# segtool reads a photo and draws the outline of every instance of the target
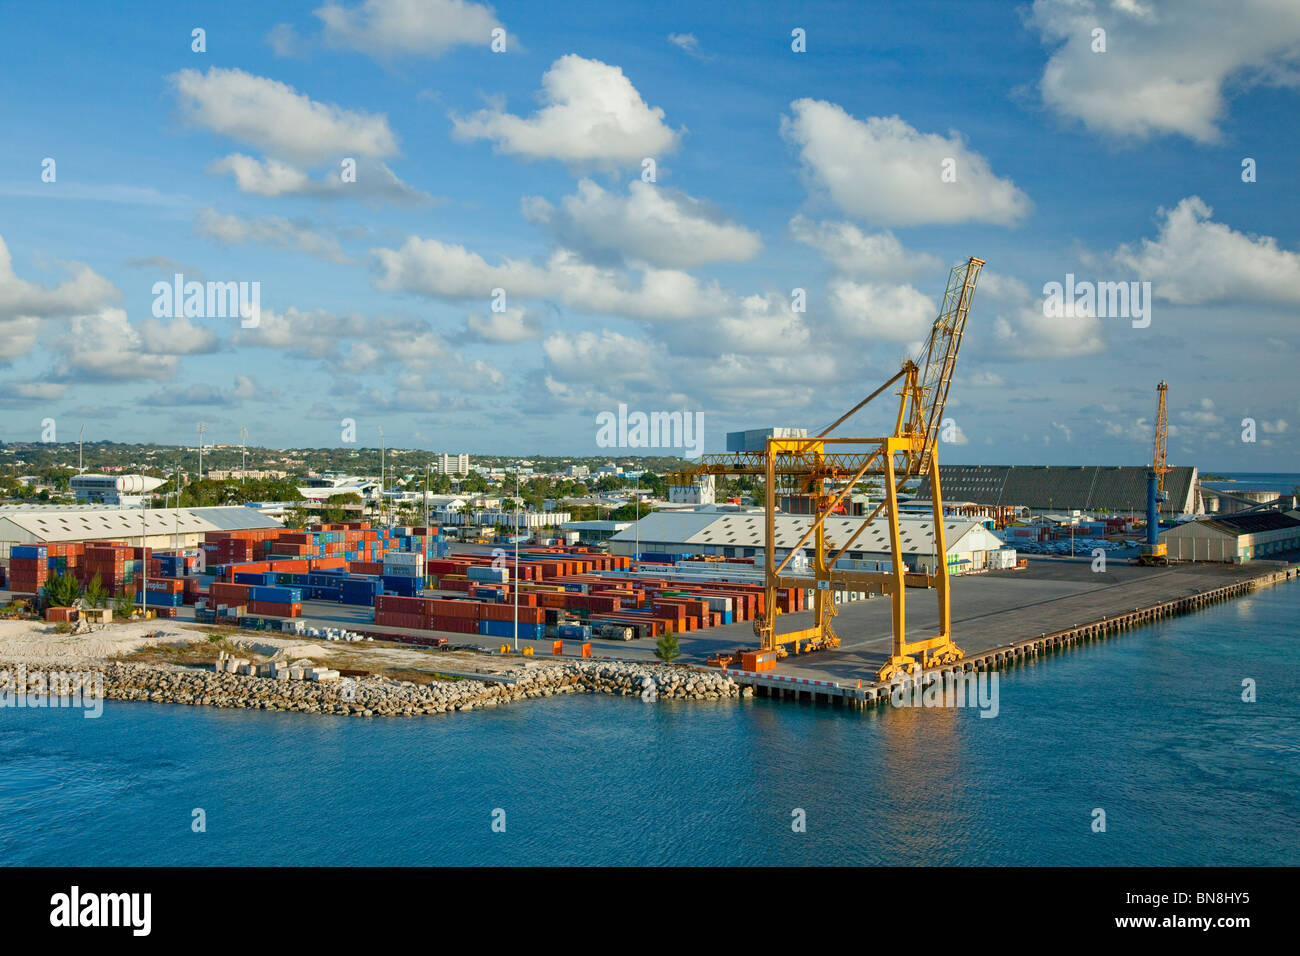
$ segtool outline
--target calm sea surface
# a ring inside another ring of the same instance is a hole
[[[1300,585],[1288,584],[1003,674],[998,717],[986,720],[973,710],[885,710],[867,715],[775,702],[645,704],[634,698],[564,697],[439,718],[363,720],[108,701],[102,718],[88,721],[77,711],[0,709],[0,863],[78,865],[259,864],[1103,864],[1300,864]],[[1257,703],[1241,701],[1245,678],[1256,681]],[[1090,830],[1096,808],[1106,811],[1106,833]],[[196,807],[206,812],[206,833],[191,831]],[[791,830],[796,807],[806,814],[806,833]],[[504,811],[505,832],[493,832],[494,811]]]

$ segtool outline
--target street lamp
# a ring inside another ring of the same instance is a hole
[[[516,466],[515,526],[514,545],[515,551],[513,577],[511,584],[514,601],[514,649],[517,654],[519,650],[518,623],[518,582],[519,542],[520,533],[519,528],[519,509],[520,505],[519,492],[519,475],[518,466]]]
[[[199,458],[198,479],[200,483],[203,478],[203,447],[204,435],[207,429],[206,422],[200,421],[197,426],[199,441]]]

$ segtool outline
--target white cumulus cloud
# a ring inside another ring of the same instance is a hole
[[[884,280],[901,280],[921,276],[939,276],[943,268],[943,262],[936,256],[907,250],[891,232],[865,233],[852,223],[831,221],[815,223],[800,214],[790,221],[790,230],[795,239],[818,250],[824,258],[843,274],[854,277]]]
[[[222,214],[208,207],[196,215],[195,229],[198,235],[216,240],[226,245],[238,245],[246,243],[263,243],[296,250],[328,262],[346,264],[351,261],[343,251],[335,237],[322,234],[306,223],[297,223],[278,216],[269,216],[244,219],[232,214]]]
[[[835,103],[804,98],[791,103],[792,116],[782,117],[782,133],[798,150],[806,174],[814,186],[824,189],[832,201],[849,214],[879,226],[989,222],[1008,226],[1025,217],[1032,207],[1028,197],[1009,180],[995,176],[986,158],[968,147],[958,133],[947,136],[920,132],[897,116],[856,119]],[[942,182],[946,160],[954,160],[955,182]]]
[[[1044,104],[1062,115],[1081,121],[1090,129],[1114,136],[1143,138],[1156,134],[1179,134],[1201,142],[1217,141],[1227,106],[1227,90],[1260,82],[1295,85],[1300,56],[1300,6],[1290,0],[1115,0],[1036,0],[1028,20],[1052,51],[1039,84]],[[1093,30],[1105,30],[1105,52],[1096,52]]]
[[[629,183],[627,195],[606,191],[590,179],[581,180],[576,194],[564,198],[558,210],[543,199],[534,198],[524,201],[525,216],[549,229],[561,243],[596,259],[610,253],[662,267],[688,268],[708,263],[751,260],[762,248],[758,234],[729,220],[702,201],[676,190],[636,180]]]
[[[603,165],[638,162],[644,157],[658,157],[675,149],[680,134],[665,124],[663,109],[650,107],[619,67],[569,53],[554,62],[542,78],[542,100],[545,106],[527,118],[508,113],[500,108],[486,108],[464,118],[453,117],[453,134],[461,140],[490,139],[499,151],[529,159],[556,159],[571,164],[588,163]]]
[[[1144,239],[1136,245],[1121,245],[1112,256],[1119,268],[1132,270],[1135,279],[1152,282],[1155,295],[1179,306],[1213,302],[1264,302],[1291,305],[1300,304],[1300,254],[1282,249],[1273,237],[1246,235],[1211,219],[1214,210],[1195,195],[1181,200],[1174,209],[1159,209],[1163,217],[1156,240]]]
[[[911,286],[855,281],[841,277],[831,282],[828,288],[831,313],[844,334],[863,342],[881,341],[905,344],[916,348],[927,339],[937,313],[935,302]]]
[[[501,312],[489,312],[485,315],[473,314],[466,317],[465,334],[467,338],[490,343],[510,343],[538,339],[541,335],[541,325],[536,316],[523,309],[514,308]]]
[[[679,270],[645,268],[634,282],[626,272],[590,265],[568,250],[557,250],[544,265],[508,259],[495,266],[463,246],[411,236],[399,249],[372,249],[380,273],[374,283],[383,291],[402,291],[459,301],[479,299],[486,302],[497,287],[506,290],[507,300],[553,298],[587,312],[648,320],[680,320],[721,314],[728,307],[728,297],[714,284],[704,284],[690,274]]]
[[[212,67],[205,73],[186,68],[169,77],[187,120],[194,125],[255,146],[272,155],[301,163],[319,162],[345,156],[384,157],[397,153],[397,142],[384,115],[354,111],[315,101],[285,83],[236,69]]]
[[[492,31],[501,26],[491,7],[466,0],[366,0],[358,5],[348,6],[331,0],[313,12],[323,25],[323,38],[328,45],[359,50],[380,61],[389,57],[418,55],[438,57],[454,46],[473,45],[489,46]]]

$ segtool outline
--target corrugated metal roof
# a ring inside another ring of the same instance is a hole
[[[1023,505],[1033,509],[1066,508],[1143,512],[1146,505],[1147,466],[1064,466],[940,465],[940,478],[944,496],[950,499],[963,498],[976,503],[990,505]],[[1160,507],[1163,513],[1197,513],[1200,509],[1195,491],[1196,469],[1191,466],[1172,467],[1164,478],[1168,501]],[[917,493],[918,499],[931,497],[928,475],[922,481]]]
[[[39,540],[51,542],[105,539],[128,539],[142,534],[155,535],[202,533],[209,531],[240,530],[283,527],[280,523],[256,510],[240,506],[184,509],[78,509],[20,510],[0,512],[0,541],[5,539],[4,527],[8,522]]]
[[[1300,521],[1290,515],[1275,512],[1271,513],[1220,516],[1202,521],[1201,524],[1235,536],[1261,533],[1300,526]]]
[[[634,525],[613,536],[614,541],[631,542],[639,539],[643,550],[654,550],[653,544],[759,548],[765,547],[763,513],[723,514],[712,512],[655,512]],[[943,524],[947,551],[989,550],[1001,547],[1001,541],[987,532],[981,522],[954,518]],[[934,551],[932,518],[899,517],[900,541],[904,554],[926,554]],[[774,522],[775,544],[778,549],[792,549],[810,525],[810,518],[791,515],[777,515]],[[879,553],[890,551],[888,522],[878,517],[854,542],[852,551]],[[826,539],[833,547],[845,544],[861,526],[865,519],[856,517],[832,517],[826,521]],[[972,534],[977,536],[963,543],[962,538]]]

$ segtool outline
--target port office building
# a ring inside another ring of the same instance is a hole
[[[1034,511],[1070,511],[1145,514],[1148,466],[982,466],[940,464],[941,491],[945,498],[995,506],[1024,506]],[[1160,505],[1160,513],[1170,515],[1203,513],[1197,468],[1191,466],[1172,467],[1163,481],[1168,500]],[[916,497],[926,499],[932,497],[928,475],[922,481]]]
[[[765,515],[761,509],[739,512],[709,510],[654,512],[609,538],[610,553],[618,555],[660,555],[673,560],[703,554],[756,559],[760,567],[765,553]],[[943,524],[950,574],[983,570],[990,566],[989,553],[1006,549],[1004,543],[979,521],[952,518]],[[936,565],[932,517],[899,517],[900,537],[907,569],[932,571]],[[858,570],[888,570],[891,558],[888,521],[877,518],[859,537],[845,557],[856,562]],[[775,552],[779,563],[809,527],[809,518],[796,515],[777,515],[775,519]],[[831,517],[826,520],[827,541],[846,543],[861,526],[865,517]],[[804,544],[805,554],[811,559],[809,544]]]
[[[1275,512],[1235,515],[1221,515],[1183,523],[1160,533],[1159,540],[1166,544],[1169,558],[1178,560],[1238,563],[1258,559],[1265,559],[1288,552],[1300,551],[1300,511],[1287,513]]]

